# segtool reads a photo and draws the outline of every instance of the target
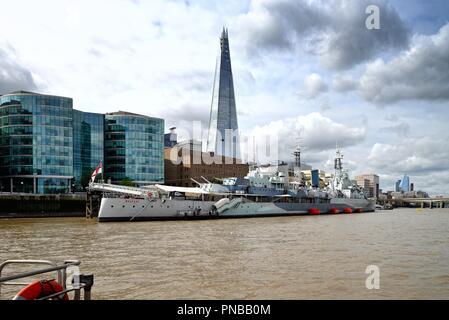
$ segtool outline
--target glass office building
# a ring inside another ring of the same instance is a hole
[[[0,96],[0,188],[2,192],[47,193],[64,193],[70,191],[70,186],[73,175],[73,147],[72,108],[73,102],[71,98],[37,94],[22,91]]]
[[[104,177],[114,183],[120,183],[126,180],[137,185],[142,185],[154,183],[163,183],[164,179],[164,161],[163,157],[164,139],[164,120],[126,112],[119,111],[114,113],[105,114],[105,170]]]
[[[104,115],[96,113],[89,113],[76,110],[73,110],[73,167],[74,173],[73,187],[78,191],[82,191],[89,181],[92,173],[99,163],[104,161]]]
[[[137,184],[162,183],[164,179],[164,162],[163,155],[164,133],[164,120],[122,112],[113,113],[106,115],[73,110],[73,100],[70,98],[20,91],[0,96],[0,192],[48,194],[82,191],[89,181],[92,173],[101,161],[104,165],[104,179],[110,178],[114,182],[120,183],[125,179],[131,180]]]
[[[409,192],[410,190],[410,180],[409,176],[405,175],[404,176],[402,180],[401,186],[401,190],[404,192]]]

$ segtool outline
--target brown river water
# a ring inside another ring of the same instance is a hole
[[[237,219],[227,220],[99,223],[81,218],[21,219],[0,220],[0,261],[11,259],[44,259],[57,261],[81,259],[81,272],[95,274],[95,283],[92,293],[92,299],[449,299],[449,209],[397,209],[364,214]],[[380,271],[380,290],[368,290],[365,285],[367,265],[377,265]],[[9,299],[21,288],[3,287],[1,299]],[[3,275],[20,271],[11,267]]]

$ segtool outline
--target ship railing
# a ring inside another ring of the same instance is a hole
[[[2,286],[26,286],[33,282],[11,282],[13,281],[20,280],[39,275],[50,273],[56,273],[58,283],[63,287],[62,291],[43,297],[37,300],[48,300],[67,293],[74,292],[73,300],[81,300],[81,290],[83,290],[83,300],[91,300],[91,290],[94,282],[94,278],[92,274],[73,274],[72,283],[68,289],[67,284],[67,268],[77,268],[80,266],[81,262],[77,260],[66,260],[61,266],[56,263],[48,260],[8,260],[0,263],[0,298],[1,296],[1,290]],[[5,267],[11,265],[39,265],[50,266],[45,268],[37,269],[9,276],[2,277],[2,273]]]

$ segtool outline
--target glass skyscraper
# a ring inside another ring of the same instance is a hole
[[[401,180],[397,180],[395,184],[395,191],[397,192],[401,192]]]
[[[125,180],[137,185],[144,185],[154,183],[163,183],[164,179],[164,160],[163,156],[164,142],[164,120],[126,112],[118,111],[120,112],[109,113],[105,115],[105,168],[104,177],[114,183],[119,183]]]
[[[401,190],[404,192],[409,192],[410,190],[410,180],[409,176],[405,175],[404,176],[402,180],[401,186]]]
[[[240,149],[238,131],[238,125],[234,89],[233,78],[230,54],[228,31],[224,28],[220,40],[220,54],[218,58],[215,72],[214,83],[209,126],[209,130],[207,146],[207,151],[219,155],[236,158],[240,158]]]
[[[1,191],[32,193],[64,193],[70,190],[71,179],[73,178],[73,145],[72,110],[73,102],[71,98],[37,94],[22,91],[0,96],[0,174],[1,178],[0,187]]]
[[[104,159],[104,115],[96,113],[89,113],[76,110],[73,110],[73,159],[74,181],[75,189],[81,192],[86,185],[87,185],[94,170]]]

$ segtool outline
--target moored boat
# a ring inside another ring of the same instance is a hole
[[[88,187],[92,190],[102,191],[103,195],[98,215],[98,221],[129,221],[152,220],[186,219],[230,218],[280,216],[289,215],[312,215],[371,212],[375,210],[375,201],[367,198],[362,190],[351,182],[347,173],[342,167],[342,156],[338,149],[335,161],[335,173],[331,182],[324,188],[305,186],[300,173],[294,181],[290,181],[277,172],[267,177],[262,189],[260,185],[262,177],[251,171],[244,184],[237,179],[229,179],[223,184],[212,183],[205,179],[204,183],[196,182],[198,187],[178,187],[162,185],[156,185],[141,187],[126,187],[109,184],[93,183]]]

